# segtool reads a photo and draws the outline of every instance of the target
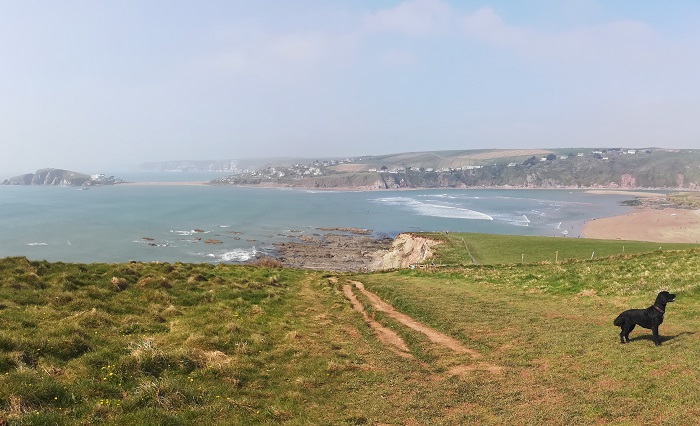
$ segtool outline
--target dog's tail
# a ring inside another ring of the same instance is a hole
[[[613,324],[616,326],[622,326],[624,323],[624,319],[622,314],[621,314],[614,320]]]

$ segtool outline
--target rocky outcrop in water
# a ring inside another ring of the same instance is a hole
[[[374,263],[378,257],[390,249],[392,242],[391,238],[376,238],[366,235],[325,233],[327,234],[302,235],[300,236],[288,235],[295,238],[299,241],[294,241],[276,244],[276,248],[278,252],[277,258],[284,266],[298,268],[344,272],[350,272],[367,271],[370,264]]]
[[[91,186],[112,185],[125,182],[121,179],[111,176],[108,177],[102,174],[90,175],[75,172],[61,169],[48,168],[35,171],[37,172],[17,176],[3,181],[2,185],[39,185],[62,186],[79,186],[84,187]]]
[[[431,239],[407,233],[397,235],[396,239],[384,238],[375,238],[363,235],[349,235],[329,234],[312,236],[301,236],[295,237],[300,241],[282,243],[276,245],[278,253],[277,259],[285,266],[299,268],[345,272],[361,272],[407,268],[412,265],[419,264],[431,258],[433,253],[431,248],[440,242]]]

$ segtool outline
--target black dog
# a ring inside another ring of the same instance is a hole
[[[620,343],[625,343],[630,341],[629,334],[637,325],[652,330],[653,340],[657,346],[661,344],[658,332],[658,326],[662,323],[667,303],[674,301],[676,295],[672,294],[667,291],[662,291],[657,296],[655,304],[645,309],[632,309],[622,312],[614,321],[614,325],[621,327],[620,338]]]

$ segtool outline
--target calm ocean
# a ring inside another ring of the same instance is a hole
[[[577,190],[497,190],[489,189],[350,192],[174,185],[119,185],[84,190],[62,187],[23,186],[0,186],[0,257],[23,256],[36,260],[83,262],[163,261],[172,262],[243,262],[258,254],[272,252],[274,242],[291,241],[291,236],[320,234],[319,227],[352,227],[372,229],[377,236],[392,236],[404,231],[451,231],[568,237],[579,237],[583,222],[589,219],[630,212],[620,202],[632,197],[621,195],[596,195]],[[156,173],[126,175],[114,174],[130,181],[205,181],[217,176],[200,174]],[[219,240],[222,244],[206,244],[206,239]]]

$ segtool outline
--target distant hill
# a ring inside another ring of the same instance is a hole
[[[256,185],[273,185],[308,188],[346,188],[369,189],[499,187],[544,188],[578,187],[587,188],[646,188],[700,190],[700,150],[670,150],[653,148],[637,149],[609,148],[567,148],[562,149],[435,151],[408,153],[327,160],[310,160],[293,165],[276,165],[253,171],[238,173],[210,182],[214,184]]]
[[[38,170],[36,172],[17,176],[3,181],[2,185],[42,185],[65,186],[91,186],[110,185],[124,183],[124,181],[113,176],[107,177],[101,174],[95,175],[89,175],[61,169],[47,168]]]
[[[148,162],[140,165],[139,169],[145,171],[158,171],[207,172],[223,172],[238,173],[260,169],[268,167],[283,166],[289,166],[300,163],[310,163],[313,159],[303,158],[276,158],[235,159],[211,160],[178,160],[155,162]]]

